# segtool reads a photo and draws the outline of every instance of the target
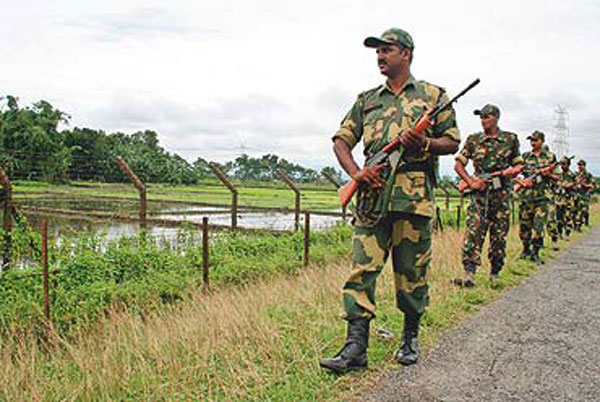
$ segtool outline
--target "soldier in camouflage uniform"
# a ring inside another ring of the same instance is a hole
[[[481,263],[481,251],[488,229],[490,233],[490,245],[488,255],[491,266],[490,280],[495,280],[503,266],[505,257],[506,237],[509,226],[510,178],[518,173],[522,167],[522,159],[519,152],[519,142],[516,134],[502,130],[498,126],[500,111],[497,106],[487,104],[482,109],[474,111],[475,115],[479,115],[484,131],[470,135],[456,158],[455,171],[467,184],[470,190],[470,200],[467,212],[467,222],[462,257],[465,276],[454,280],[455,284],[468,287],[475,286],[474,274]],[[473,161],[475,175],[470,177],[465,168],[469,160]]]
[[[525,179],[519,182],[522,187],[519,193],[520,199],[519,215],[520,227],[520,238],[523,245],[523,250],[521,254],[522,259],[529,258],[538,264],[543,262],[540,258],[539,253],[544,243],[545,226],[548,218],[550,198],[549,193],[554,180],[559,178],[553,175],[557,157],[544,146],[545,136],[541,131],[536,131],[526,138],[531,142],[532,151],[522,154],[524,168],[523,173]],[[548,170],[551,166],[553,170]]]
[[[576,214],[575,223],[575,228],[577,231],[581,231],[581,226],[585,224],[589,226],[589,206],[594,186],[594,179],[592,174],[587,171],[586,166],[586,162],[582,159],[578,161],[578,171],[576,174],[576,206],[575,210]]]
[[[563,156],[560,161],[560,168],[559,179],[555,187],[556,222],[556,230],[549,232],[554,240],[563,237],[568,238],[573,228],[574,198],[575,174],[569,170],[570,160],[567,156]]]
[[[411,129],[420,116],[439,102],[447,102],[448,98],[443,89],[413,77],[410,70],[414,46],[411,36],[401,29],[393,28],[386,31],[379,37],[369,37],[363,42],[366,47],[375,48],[380,72],[388,78],[384,84],[360,94],[333,137],[335,153],[341,166],[359,185],[359,191],[389,194],[387,200],[377,219],[369,219],[357,209],[355,213],[352,257],[353,263],[352,270],[343,288],[344,318],[348,323],[346,344],[335,357],[321,360],[321,366],[338,373],[361,369],[367,366],[367,349],[370,320],[375,317],[375,282],[391,255],[394,274],[397,306],[404,314],[404,329],[402,343],[396,357],[397,362],[406,365],[416,363],[418,356],[417,338],[420,318],[429,302],[426,275],[431,259],[431,219],[434,214],[433,193],[437,162],[437,156],[456,152],[460,140],[454,110],[450,108],[440,114],[435,123],[422,137]],[[375,167],[359,168],[352,155],[351,150],[362,140],[365,156],[368,158],[397,136],[401,136],[405,151],[398,160],[391,159],[387,181]]]

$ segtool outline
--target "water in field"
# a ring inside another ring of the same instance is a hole
[[[31,226],[37,229],[40,225],[42,217],[47,217],[49,222],[49,230],[53,235],[75,237],[81,234],[103,234],[108,240],[139,233],[139,223],[119,221],[109,216],[102,215],[116,213],[137,218],[139,205],[136,200],[111,200],[72,198],[53,199],[17,200],[17,208],[21,207]],[[148,224],[147,233],[151,236],[169,239],[175,238],[179,230],[176,223],[183,221],[200,224],[205,216],[209,218],[209,224],[223,226],[231,226],[232,220],[230,209],[221,207],[193,205],[181,203],[148,202],[148,219],[159,219],[168,222]],[[237,215],[237,225],[244,228],[293,231],[295,227],[295,216],[293,212],[250,211],[240,210]],[[323,229],[334,225],[342,218],[338,216],[311,214],[310,219],[311,230]],[[304,214],[300,214],[300,230],[304,227]],[[201,230],[197,226],[189,225],[190,230]],[[81,214],[67,215],[64,211],[77,212]]]

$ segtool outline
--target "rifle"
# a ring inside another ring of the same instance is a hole
[[[540,169],[539,169],[532,175],[526,178],[522,179],[515,178],[516,183],[513,189],[514,192],[518,192],[523,188],[529,188],[541,181],[541,177],[544,176],[554,170],[558,163],[559,162],[555,162],[545,167]]]
[[[517,175],[522,171],[523,167],[519,164],[517,167],[513,167],[507,168],[503,170],[487,173],[476,174],[475,177],[482,179],[488,183],[492,183],[492,189],[499,189],[501,185],[500,179],[504,177],[511,177]],[[464,179],[459,182],[459,191],[464,194],[468,194],[475,190],[470,188],[468,184]]]
[[[445,104],[438,103],[434,108],[427,111],[422,115],[412,129],[418,134],[424,135],[425,130],[434,125],[435,118],[442,112],[449,108],[456,101],[480,82],[480,79],[476,79],[467,87],[457,95]],[[385,146],[372,157],[368,161],[365,165],[369,167],[380,165],[395,151],[399,152],[398,159],[401,157],[404,149],[401,146],[401,134]],[[353,179],[338,189],[338,193],[342,206],[346,206],[358,189],[358,183]]]

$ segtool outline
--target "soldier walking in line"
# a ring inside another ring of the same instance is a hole
[[[553,225],[550,232],[553,242],[561,238],[568,238],[573,230],[574,198],[575,174],[569,170],[571,158],[563,156],[559,163],[560,166],[559,179],[555,186],[556,223],[555,228]]]
[[[401,344],[395,358],[398,362],[405,365],[417,363],[419,355],[417,339],[420,319],[428,303],[428,287],[426,275],[431,259],[431,220],[434,215],[433,193],[439,155],[456,153],[460,139],[452,107],[439,114],[434,124],[422,136],[411,129],[422,114],[439,103],[446,103],[449,99],[442,88],[414,78],[410,70],[414,49],[413,38],[404,30],[393,28],[386,31],[379,37],[367,37],[364,46],[376,49],[379,71],[388,78],[384,84],[360,94],[333,137],[334,151],[341,166],[359,185],[359,195],[374,201],[357,205],[353,222],[354,228],[352,257],[353,267],[343,288],[344,318],[347,322],[347,340],[341,351],[332,358],[320,360],[321,366],[338,374],[367,367],[367,351],[370,321],[375,317],[375,282],[391,255],[394,274],[397,306],[404,314],[404,327]],[[405,150],[400,160],[392,161],[381,169],[374,167],[359,168],[352,155],[352,150],[361,140],[367,159],[399,135]]]
[[[523,248],[520,258],[524,259],[528,258],[539,264],[545,263],[540,259],[539,253],[544,243],[544,234],[551,201],[550,194],[554,180],[558,180],[558,176],[553,175],[556,167],[556,156],[544,146],[545,137],[543,132],[536,131],[526,138],[530,141],[532,150],[522,155],[524,180],[519,180],[516,188],[522,187],[519,193],[520,201],[519,213],[520,229],[519,233]]]
[[[468,287],[475,286],[475,272],[481,264],[481,251],[488,229],[490,234],[490,243],[488,255],[491,265],[490,280],[494,281],[498,276],[504,264],[506,243],[506,236],[508,232],[510,211],[509,206],[511,190],[509,180],[522,170],[522,159],[519,152],[519,142],[516,134],[502,130],[498,126],[500,111],[496,105],[487,104],[481,109],[475,110],[474,114],[480,117],[483,131],[470,135],[456,158],[455,171],[466,183],[470,191],[470,200],[467,212],[466,230],[462,254],[462,261],[466,276],[454,280],[455,284]],[[465,168],[469,160],[473,161],[475,175],[470,177]]]
[[[581,226],[585,225],[589,227],[589,205],[591,200],[591,196],[594,189],[594,179],[592,174],[586,170],[586,161],[581,158],[578,162],[578,170],[576,174],[576,211],[575,228],[577,231],[581,231]]]

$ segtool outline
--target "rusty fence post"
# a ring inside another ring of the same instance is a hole
[[[304,267],[308,266],[309,262],[309,258],[310,236],[310,214],[309,212],[305,212],[305,220],[304,241]]]
[[[438,185],[438,186],[445,196],[445,207],[446,211],[448,211],[450,207],[450,195],[446,188],[441,185]]]
[[[43,218],[41,226],[42,234],[42,258],[43,280],[43,299],[44,315],[46,320],[46,324],[49,329],[51,321],[50,312],[49,282],[48,255],[48,222],[47,218]]]
[[[341,184],[328,173],[326,172],[322,172],[322,175],[338,189],[341,187]],[[346,218],[346,206],[342,206],[342,219],[345,220]]]
[[[120,156],[115,156],[115,160],[121,170],[124,174],[128,176],[131,181],[138,190],[140,195],[140,207],[139,212],[140,226],[143,231],[145,231],[147,227],[147,204],[146,187],[133,171],[131,169],[125,160]]]
[[[209,286],[209,243],[208,217],[203,217],[202,222],[202,239],[203,261],[203,289],[207,290]]]
[[[300,218],[300,201],[301,195],[300,191],[294,182],[286,176],[285,172],[278,168],[276,172],[282,180],[294,191],[295,195],[295,231],[299,231],[300,222],[299,224]]]
[[[237,227],[238,196],[238,191],[236,187],[226,175],[218,166],[215,162],[210,162],[208,165],[213,172],[221,181],[232,193],[231,218],[231,225],[232,229],[236,229]]]
[[[10,179],[3,169],[0,168],[0,182],[2,183],[3,191],[3,218],[4,240],[4,244],[2,270],[10,268],[12,245],[12,232],[13,224],[12,217],[13,213],[12,208],[12,185]]]

